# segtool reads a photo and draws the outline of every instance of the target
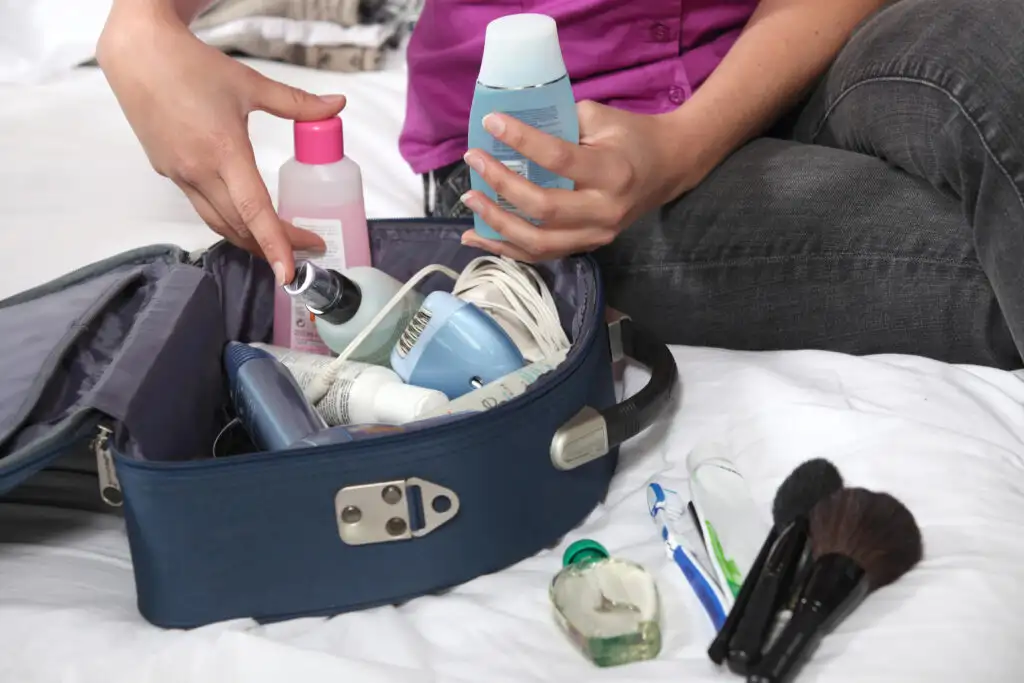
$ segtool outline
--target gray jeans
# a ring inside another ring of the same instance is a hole
[[[1024,5],[1018,0],[899,0],[862,24],[808,101],[776,137],[759,138],[736,151],[694,190],[627,229],[613,244],[596,252],[608,285],[608,303],[638,319],[669,343],[755,350],[814,348],[857,354],[910,353],[947,361],[1017,368],[1024,353],[1024,147]],[[456,200],[466,188],[466,170],[456,165],[430,176],[431,213],[451,216],[465,210]]]

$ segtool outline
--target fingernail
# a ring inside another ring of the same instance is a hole
[[[467,152],[464,156],[464,160],[472,169],[478,173],[483,173],[484,165],[484,160],[480,155],[474,152]]]
[[[280,262],[275,262],[271,265],[275,276],[275,280],[278,287],[284,286],[285,282],[285,269],[284,265]]]
[[[332,106],[336,106],[343,103],[346,99],[346,97],[342,95],[325,95],[320,97],[320,99],[327,104]]]
[[[483,118],[482,122],[485,129],[494,136],[501,136],[505,130],[505,124],[503,120],[493,114],[488,114]]]
[[[481,210],[481,205],[478,199],[471,192],[467,192],[460,197],[460,201],[471,210],[477,213]]]

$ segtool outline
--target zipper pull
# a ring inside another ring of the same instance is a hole
[[[99,425],[97,434],[92,443],[93,451],[96,457],[101,498],[109,505],[120,508],[123,502],[122,492],[116,472],[113,457],[109,447],[109,439],[113,432],[110,428],[104,425]]]

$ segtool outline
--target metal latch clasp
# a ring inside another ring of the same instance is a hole
[[[113,430],[105,425],[99,424],[96,435],[90,444],[97,461],[97,470],[101,499],[110,506],[119,507],[123,504],[123,497],[109,443]]]
[[[425,536],[455,517],[459,509],[459,497],[450,489],[416,477],[406,479],[351,486],[340,489],[335,496],[335,513],[341,540],[348,545],[362,545],[404,540]]]

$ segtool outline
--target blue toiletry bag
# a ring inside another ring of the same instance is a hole
[[[268,341],[272,332],[274,280],[267,264],[224,242],[194,255],[172,246],[153,246],[121,254],[0,302],[0,501],[89,507],[123,515],[132,557],[140,613],[162,627],[192,627],[242,616],[268,621],[311,615],[330,615],[434,593],[513,564],[551,545],[582,521],[603,498],[616,466],[617,446],[649,426],[668,402],[678,379],[670,351],[627,319],[610,325],[605,321],[602,286],[594,259],[583,255],[537,266],[552,291],[573,347],[565,361],[518,397],[482,413],[462,414],[337,445],[213,457],[215,441],[231,418],[221,356],[227,340]],[[373,264],[404,282],[426,265],[437,263],[459,270],[481,253],[460,244],[460,236],[472,223],[413,219],[370,222]],[[652,369],[651,381],[636,395],[616,404],[611,359],[627,355]],[[435,273],[419,285],[423,294],[452,287],[445,276]]]

